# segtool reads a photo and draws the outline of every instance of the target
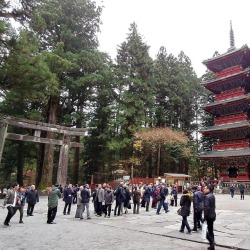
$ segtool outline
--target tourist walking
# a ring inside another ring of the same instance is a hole
[[[165,188],[164,184],[161,184],[158,196],[159,197],[158,200],[158,206],[156,214],[159,215],[160,213],[161,208],[163,205],[163,207],[165,211],[166,212],[170,211],[168,209],[168,205],[165,201],[167,194],[168,189],[166,188]]]
[[[144,197],[146,209],[147,212],[149,212],[149,209],[150,199],[152,195],[152,187],[153,186],[149,185],[145,188],[144,195]]]
[[[240,182],[239,187],[241,198],[241,200],[244,200],[244,193],[245,187],[242,182],[241,184]]]
[[[160,188],[157,186],[154,191],[153,193],[152,200],[152,208],[157,209],[157,205],[158,201],[157,199]]]
[[[31,188],[27,195],[27,201],[28,205],[27,212],[27,216],[33,216],[33,211],[36,203],[39,202],[38,192],[35,187],[35,185],[31,185]]]
[[[18,202],[17,203],[17,209],[19,210],[20,216],[19,223],[23,224],[24,223],[23,220],[23,212],[25,204],[25,189],[22,187],[20,187],[17,193]]]
[[[193,217],[193,221],[194,225],[192,231],[196,231],[197,233],[197,229],[201,229],[202,215],[202,214],[204,207],[204,195],[200,188],[201,187],[194,186],[193,189],[194,189],[193,198],[193,210],[194,212]]]
[[[57,224],[54,221],[55,218],[57,213],[58,201],[61,197],[61,193],[59,189],[58,189],[54,184],[49,192],[48,197],[48,207],[47,220],[47,224]]]
[[[181,211],[182,221],[181,227],[179,231],[183,233],[186,226],[188,232],[186,233],[191,234],[191,229],[187,220],[187,218],[190,214],[191,201],[190,198],[189,192],[186,188],[183,192],[182,196],[180,200]]]
[[[18,208],[16,205],[17,197],[17,191],[19,187],[20,186],[16,183],[14,183],[7,191],[4,201],[3,208],[7,207],[8,213],[6,218],[4,222],[4,226],[6,226],[6,227],[10,226],[9,223],[11,219],[15,214]]]
[[[214,237],[213,226],[215,219],[216,221],[215,204],[215,197],[213,193],[213,189],[210,185],[206,185],[203,190],[204,196],[204,219],[207,223],[207,233],[206,237],[209,242],[210,246],[208,249],[210,250],[214,250],[215,249],[214,244]]]

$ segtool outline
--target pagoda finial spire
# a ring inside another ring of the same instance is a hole
[[[235,50],[235,45],[234,36],[234,32],[232,28],[232,22],[230,19],[230,49],[229,47],[228,51],[232,51]]]

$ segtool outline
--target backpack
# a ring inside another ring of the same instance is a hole
[[[160,201],[162,198],[161,194],[159,192],[157,196],[157,201]]]

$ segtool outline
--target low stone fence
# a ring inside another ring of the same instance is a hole
[[[233,184],[235,188],[235,194],[240,194],[239,186],[240,184],[241,183],[245,186],[245,194],[250,194],[250,182],[224,182],[221,185],[222,190],[223,188],[223,193],[230,193],[230,189],[229,191],[231,185]]]
[[[235,188],[235,194],[240,194],[239,186],[240,184],[241,183],[245,186],[245,194],[249,194],[250,196],[250,182],[226,182],[222,182],[219,187],[215,184],[214,187],[214,192],[217,194],[229,194],[230,192],[229,187],[233,184]],[[199,181],[192,181],[191,185],[193,186],[196,185],[198,186],[200,184]]]

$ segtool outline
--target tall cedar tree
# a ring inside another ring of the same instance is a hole
[[[98,43],[96,34],[99,30],[101,8],[97,7],[93,1],[87,0],[67,0],[63,1],[59,0],[44,0],[42,4],[37,7],[34,17],[31,23],[31,27],[35,34],[38,36],[42,46],[42,51],[46,52],[46,60],[51,70],[56,76],[58,84],[58,94],[49,96],[47,107],[47,112],[43,121],[53,124],[58,124],[81,127],[85,125],[82,119],[82,111],[86,101],[86,97],[89,91],[93,89],[90,85],[92,79],[83,79],[89,76],[89,68],[83,66],[88,65],[88,61],[92,62],[91,52],[97,48]],[[46,145],[44,149],[44,156],[38,169],[38,181],[41,187],[45,187],[51,184],[52,180],[54,151],[54,146],[50,145]],[[47,133],[47,138],[53,139],[56,136],[52,133]],[[76,155],[78,163],[75,163],[78,168],[79,164],[79,151]],[[85,60],[85,64],[81,63]],[[76,97],[74,93],[78,93]],[[65,119],[60,118],[65,116]]]
[[[149,55],[149,46],[144,43],[141,36],[138,31],[137,25],[134,22],[130,27],[128,36],[126,41],[119,46],[118,53],[116,60],[117,64],[116,66],[117,86],[118,84],[117,93],[118,91],[117,100],[115,106],[116,111],[114,128],[115,130],[115,138],[109,143],[110,149],[114,150],[118,154],[120,159],[128,159],[132,153],[132,149],[131,144],[134,132],[135,132],[142,127],[147,127],[152,126],[152,120],[154,100],[154,86],[152,81],[153,71],[153,62]]]

